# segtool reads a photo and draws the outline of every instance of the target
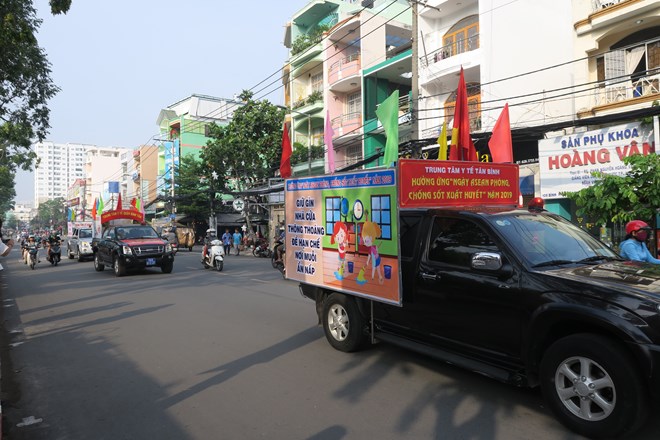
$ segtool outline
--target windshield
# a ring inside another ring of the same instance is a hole
[[[151,238],[159,238],[155,230],[147,225],[142,227],[132,228],[124,228],[118,227],[116,230],[117,237],[120,239],[128,239]]]
[[[521,255],[530,265],[539,267],[547,265],[594,262],[605,259],[619,259],[618,255],[603,243],[597,240],[583,230],[559,216],[546,213],[539,214],[517,213],[495,216],[489,219],[493,225],[515,249],[519,249]]]
[[[90,229],[81,229],[78,234],[79,238],[91,238],[92,236],[92,230]]]

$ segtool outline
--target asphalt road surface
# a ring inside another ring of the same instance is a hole
[[[536,390],[518,389],[383,343],[359,353],[347,354],[331,349],[317,323],[313,302],[300,296],[295,282],[283,280],[267,259],[228,256],[222,273],[201,268],[197,246],[192,254],[185,250],[177,253],[173,274],[163,274],[157,268],[117,279],[110,269],[95,273],[92,262],[65,260],[56,268],[42,260],[34,272],[18,261],[18,250],[2,261],[5,269],[0,275],[4,329],[2,390],[5,440],[198,439],[481,439],[579,439],[554,419]],[[653,417],[636,439],[660,439],[660,421]]]

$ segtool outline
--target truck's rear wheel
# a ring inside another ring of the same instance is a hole
[[[616,437],[631,433],[642,425],[648,411],[646,394],[640,379],[640,373],[628,354],[613,340],[594,334],[576,334],[559,340],[549,348],[542,359],[540,371],[541,387],[546,400],[559,419],[569,428],[589,438]]]
[[[354,298],[350,296],[337,293],[333,293],[325,300],[323,308],[323,325],[325,334],[328,341],[335,349],[346,352],[356,351],[363,346],[367,339],[364,332],[365,320],[361,314]]]

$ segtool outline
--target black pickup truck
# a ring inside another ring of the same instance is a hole
[[[150,267],[160,267],[163,273],[171,273],[173,269],[174,257],[172,247],[168,241],[159,236],[150,225],[131,225],[111,226],[104,229],[101,238],[92,240],[92,249],[94,253],[94,267],[96,271],[103,271],[106,265],[112,266],[116,276],[124,276],[129,269],[142,269]]]
[[[649,409],[649,398],[660,394],[660,266],[624,261],[604,244],[561,217],[542,210],[456,209],[404,210],[399,211],[400,253],[402,284],[402,307],[305,284],[300,285],[303,296],[316,300],[316,310],[328,341],[335,349],[350,352],[378,340],[393,343],[517,386],[541,387],[545,399],[556,415],[567,427],[590,438],[615,437],[630,433],[642,425]]]

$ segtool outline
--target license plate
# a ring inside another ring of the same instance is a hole
[[[156,263],[156,259],[152,258],[148,258],[146,261],[146,265],[149,266],[154,266]]]

